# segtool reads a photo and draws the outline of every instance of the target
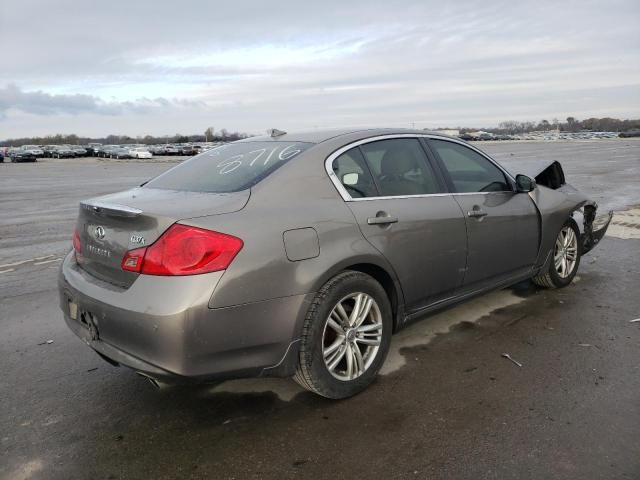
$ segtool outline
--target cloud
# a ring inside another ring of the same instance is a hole
[[[507,118],[522,120],[607,114],[627,117],[640,116],[640,35],[640,3],[636,0],[565,0],[560,9],[556,0],[539,0],[534,6],[529,2],[460,0],[452,3],[439,0],[326,0],[306,3],[290,0],[268,2],[248,0],[242,4],[194,0],[178,8],[170,2],[152,0],[93,2],[77,0],[3,0],[0,4],[0,39],[3,67],[0,71],[0,114],[5,114],[1,135],[46,134],[54,127],[82,133],[113,131],[138,134],[198,130],[209,125],[256,133],[273,126],[288,129],[333,126],[374,125],[432,127],[447,125],[489,126]],[[24,35],[24,22],[36,12],[44,19],[29,35]]]
[[[146,114],[174,108],[200,108],[204,102],[184,99],[148,98],[139,98],[134,101],[106,101],[95,96],[83,94],[52,94],[41,91],[24,91],[15,85],[8,85],[0,90],[0,115],[6,114],[10,109],[30,114],[43,115],[54,115],[63,114],[78,115],[87,113],[101,115],[115,116],[129,113]]]

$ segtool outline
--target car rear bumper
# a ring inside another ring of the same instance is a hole
[[[199,381],[267,375],[292,375],[297,334],[308,303],[307,295],[298,295],[222,308],[209,308],[208,302],[223,272],[183,277],[151,277],[141,275],[129,289],[120,289],[97,279],[78,267],[71,252],[63,262],[59,277],[60,305],[69,328],[88,345],[112,363],[129,367],[145,375],[168,382]]]

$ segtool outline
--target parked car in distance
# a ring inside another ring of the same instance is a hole
[[[119,159],[124,159],[131,158],[131,156],[130,151],[128,147],[117,146],[111,149],[110,148],[109,154],[110,158]]]
[[[58,146],[56,145],[46,145],[42,147],[43,152],[43,156],[46,158],[52,158],[52,154],[55,149]]]
[[[179,147],[178,148],[179,154],[181,155],[185,155],[192,156],[197,154],[198,152],[196,148],[190,145],[183,145]]]
[[[73,151],[75,157],[83,157],[87,156],[87,151],[84,147],[75,145],[71,146],[68,147]]]
[[[55,146],[55,148],[51,150],[51,158],[59,158],[57,159],[66,158],[71,158],[75,157],[75,153],[73,149],[66,145],[58,145],[60,146]]]
[[[90,157],[95,156],[95,152],[94,147],[87,145],[83,145],[82,147],[85,151],[86,152],[84,156]]]
[[[59,279],[60,304],[68,327],[110,363],[126,366],[157,382],[204,382],[237,377],[268,376],[294,377],[301,386],[327,398],[346,398],[370,386],[384,362],[394,332],[436,310],[527,279],[547,288],[567,287],[574,279],[582,257],[602,239],[613,214],[597,215],[597,204],[566,183],[562,165],[508,157],[506,167],[466,142],[436,133],[395,129],[321,131],[293,134],[275,131],[268,137],[255,137],[219,146],[180,164],[137,188],[81,202],[71,251],[62,262]]]
[[[98,157],[105,158],[110,158],[112,150],[119,147],[116,145],[105,145],[97,148],[99,149],[95,152]]]
[[[8,155],[12,163],[27,162],[37,162],[37,157],[32,151],[19,148],[13,148],[8,151]]]
[[[164,146],[164,155],[180,155],[181,151],[177,146],[168,144]]]
[[[164,155],[165,150],[163,145],[150,145],[147,147],[150,153],[155,156],[158,155]]]
[[[621,138],[625,138],[640,137],[640,130],[632,130],[630,131],[622,132],[617,135]]]
[[[129,155],[133,158],[152,158],[153,156],[152,154],[147,148],[143,147],[136,147],[132,148],[129,148],[128,151]]]
[[[28,152],[36,157],[36,158],[44,156],[44,152],[41,147],[34,145],[25,145],[21,147],[20,147],[22,151],[27,152]]]

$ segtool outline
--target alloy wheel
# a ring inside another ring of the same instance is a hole
[[[363,375],[374,361],[381,344],[383,332],[383,325],[381,311],[374,298],[367,294],[359,292],[348,295],[338,302],[331,311],[325,323],[322,339],[323,356],[326,367],[334,378],[344,381],[351,381]]]
[[[563,279],[567,278],[573,273],[578,257],[578,246],[577,237],[573,229],[569,226],[564,226],[560,232],[557,238],[554,249],[554,264],[557,274]]]

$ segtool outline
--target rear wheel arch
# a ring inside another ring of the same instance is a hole
[[[326,271],[324,275],[320,276],[317,280],[312,291],[317,292],[328,282],[337,275],[347,271],[357,271],[368,275],[378,282],[385,291],[391,305],[393,320],[393,332],[397,331],[401,323],[401,318],[404,311],[404,299],[401,287],[391,267],[386,265],[382,265],[378,258],[367,256],[360,258],[353,258],[349,261],[341,262]]]
[[[369,275],[374,279],[382,286],[386,293],[390,303],[393,317],[394,332],[397,330],[400,323],[399,315],[400,311],[400,298],[401,292],[398,291],[400,287],[396,283],[390,273],[378,265],[371,263],[358,263],[347,267],[342,271],[357,271]]]

